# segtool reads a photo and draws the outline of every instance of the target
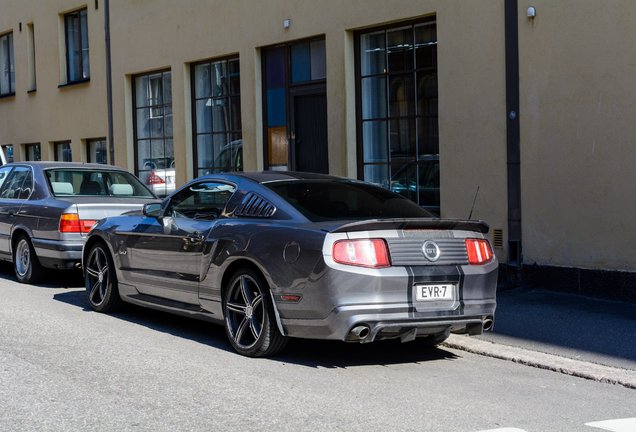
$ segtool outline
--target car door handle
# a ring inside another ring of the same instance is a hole
[[[15,216],[15,211],[13,210],[8,210],[7,214],[10,216]]]

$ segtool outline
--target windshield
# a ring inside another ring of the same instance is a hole
[[[332,220],[402,218],[430,218],[435,216],[408,199],[382,188],[369,184],[358,182],[323,180],[304,180],[302,181],[276,182],[265,185],[281,196],[311,221],[316,222]]]
[[[147,189],[136,177],[126,171],[98,170],[68,169],[51,169],[46,171],[47,177],[52,191],[55,197],[72,196],[112,196],[126,198],[155,198],[154,194]]]

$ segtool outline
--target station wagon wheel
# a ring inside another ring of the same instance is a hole
[[[240,354],[251,357],[261,357],[273,355],[283,349],[286,344],[287,339],[282,335],[277,327],[270,296],[269,290],[261,275],[251,269],[244,269],[237,272],[231,277],[226,289],[224,299],[224,309],[226,333],[230,342],[235,350]]]
[[[13,259],[15,275],[19,282],[24,283],[34,283],[41,279],[43,271],[41,265],[31,242],[27,235],[21,234],[15,241],[13,249]]]
[[[84,276],[88,302],[93,310],[101,312],[109,312],[119,307],[121,303],[118,288],[116,274],[113,262],[108,249],[102,242],[94,244],[89,252],[85,263]]]

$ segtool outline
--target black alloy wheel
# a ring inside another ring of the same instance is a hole
[[[87,256],[84,273],[85,284],[88,301],[92,309],[99,312],[108,312],[117,309],[121,304],[114,265],[107,246],[100,242],[92,246]]]
[[[242,269],[235,273],[231,278],[226,290],[224,298],[224,312],[226,333],[231,344],[238,353],[250,357],[262,357],[274,355],[279,352],[285,347],[287,340],[279,331],[274,314],[269,290],[261,275],[251,269]]]

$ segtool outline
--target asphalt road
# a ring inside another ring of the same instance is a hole
[[[46,284],[37,287],[15,283],[9,266],[0,266],[0,431],[196,431],[200,430],[289,431],[437,431],[470,432],[502,428],[532,432],[599,430],[584,423],[636,417],[636,391],[619,386],[595,382],[448,348],[425,350],[413,344],[379,343],[365,346],[315,341],[293,341],[282,356],[272,359],[247,359],[232,352],[219,326],[132,307],[113,316],[89,312],[78,275],[52,273]]]

